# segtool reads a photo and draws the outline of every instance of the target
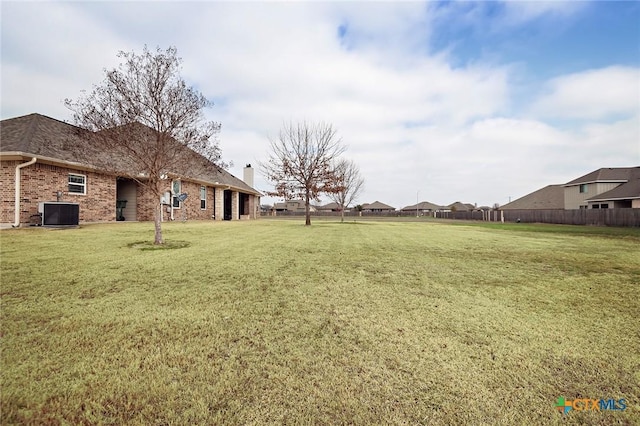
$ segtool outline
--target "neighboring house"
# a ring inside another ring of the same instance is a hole
[[[451,211],[463,212],[472,211],[476,209],[476,208],[477,207],[472,204],[464,203],[457,201],[445,207],[446,210]]]
[[[564,209],[564,189],[562,185],[549,185],[545,187],[515,200],[500,207],[503,210],[560,210]]]
[[[339,212],[343,209],[341,207],[338,203],[332,202],[325,205],[317,207],[317,211],[328,212]],[[349,209],[344,209],[347,210]]]
[[[564,184],[550,185],[533,192],[505,205],[500,207],[501,210],[561,210],[615,208],[640,208],[640,167],[626,167],[622,168],[601,168]]]
[[[368,204],[366,203],[362,205],[362,211],[365,212],[392,212],[396,210],[395,208],[378,201],[373,202],[375,203]]]
[[[625,168],[601,168],[569,182],[564,185],[564,209],[603,208],[640,208],[640,167],[627,167]]]
[[[288,200],[284,202],[278,203],[274,203],[273,209],[277,212],[284,212],[305,213],[305,204],[304,200],[300,199],[295,200]],[[310,205],[310,211],[315,212],[316,210],[314,206]]]
[[[162,200],[153,200],[153,195],[142,185],[135,181],[101,169],[86,160],[88,151],[94,158],[103,157],[118,158],[116,154],[99,150],[97,145],[91,143],[91,133],[64,122],[38,114],[24,116],[0,121],[0,197],[0,223],[17,226],[30,222],[32,216],[37,214],[41,202],[62,201],[79,205],[79,222],[138,221],[153,220],[156,202],[164,204],[165,219],[173,218],[229,220],[257,218],[261,193],[221,168],[209,163],[205,171],[196,176],[167,179],[167,194]],[[175,196],[186,192],[188,196],[183,202]],[[253,170],[249,166],[245,171],[245,176],[253,175]]]
[[[401,209],[402,212],[411,212],[415,213],[416,211],[420,213],[430,213],[440,211],[444,209],[444,207],[428,202],[424,201],[414,205],[407,206]]]

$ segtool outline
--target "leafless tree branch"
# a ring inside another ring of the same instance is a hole
[[[277,138],[270,140],[270,154],[266,162],[260,163],[260,169],[265,178],[274,184],[274,191],[267,193],[272,196],[282,197],[286,200],[294,198],[302,198],[305,203],[305,224],[310,226],[310,200],[318,201],[320,193],[329,193],[336,190],[336,177],[332,165],[334,161],[345,149],[337,135],[336,130],[329,124],[321,122],[317,123],[302,122],[297,124],[289,123],[283,126]]]
[[[196,176],[205,168],[224,167],[218,142],[216,137],[221,127],[220,123],[205,121],[203,110],[213,105],[203,95],[187,85],[180,75],[182,61],[177,55],[177,48],[170,47],[164,51],[159,48],[152,52],[145,46],[141,54],[121,51],[118,56],[122,61],[117,69],[105,70],[105,78],[88,94],[84,94],[75,100],[66,99],[65,104],[73,113],[73,119],[76,125],[94,133],[92,139],[97,148],[91,151],[105,153],[92,160],[104,169],[120,176],[134,179],[149,190],[157,199],[155,210],[156,245],[163,243],[161,228],[159,199],[170,184],[166,180],[166,176]]]

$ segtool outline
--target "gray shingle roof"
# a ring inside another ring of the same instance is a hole
[[[373,203],[369,204],[363,204],[362,206],[363,210],[395,210],[395,208],[378,201],[374,201]]]
[[[416,205],[407,206],[402,209],[402,211],[411,211],[420,210],[422,211],[429,210],[433,211],[442,210],[444,207],[426,201],[422,201],[424,202],[421,202]]]
[[[78,128],[67,123],[38,114],[31,114],[25,116],[2,120],[0,124],[0,152],[17,152],[72,162],[82,162],[85,153],[92,148],[89,139],[89,132],[83,132]]]
[[[471,211],[475,209],[475,206],[471,204],[459,202],[460,201],[457,201],[453,203],[447,206],[445,206],[453,210],[455,208],[456,211]]]
[[[593,196],[586,201],[604,201],[609,200],[636,199],[640,199],[640,166],[635,168],[631,168],[629,172],[629,180],[613,189],[603,193]]]
[[[623,168],[601,168],[578,178],[567,183],[563,186],[572,186],[586,183],[601,182],[607,181],[610,182],[625,182],[629,180],[632,173],[635,173],[640,167],[625,167]]]
[[[29,156],[44,157],[62,162],[80,163],[88,167],[100,169],[96,164],[102,159],[117,157],[118,153],[102,151],[92,133],[55,119],[38,114],[31,114],[23,116],[0,121],[0,153],[14,152]],[[221,186],[229,186],[249,193],[260,194],[259,192],[231,174],[211,163],[196,176],[185,176],[187,178]],[[207,161],[202,157],[190,150],[184,154],[194,157],[194,161]]]
[[[506,210],[535,209],[541,210],[548,209],[564,209],[564,190],[563,185],[549,185],[545,187],[526,195],[500,207],[500,209]]]
[[[331,202],[327,204],[322,206],[317,206],[317,210],[338,210],[341,208],[339,204],[335,202]]]

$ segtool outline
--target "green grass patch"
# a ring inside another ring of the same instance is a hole
[[[546,228],[462,225],[429,221],[404,222],[318,221],[306,228],[300,220],[263,220],[248,222],[192,222],[163,224],[165,240],[185,245],[178,250],[132,250],[141,241],[153,241],[152,223],[125,223],[84,226],[70,230],[25,229],[0,231],[1,288],[0,424],[637,424],[640,420],[639,240],[635,231],[612,233],[564,232],[565,227]],[[627,400],[626,411],[570,412],[565,418],[553,408],[558,397]]]

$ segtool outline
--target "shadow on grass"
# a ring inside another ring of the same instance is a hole
[[[152,242],[146,241],[141,241],[127,244],[127,247],[142,250],[166,250],[184,248],[190,246],[190,242],[184,241],[165,241],[165,243],[161,245],[157,245]]]

